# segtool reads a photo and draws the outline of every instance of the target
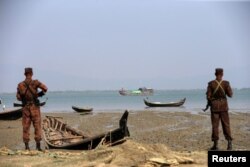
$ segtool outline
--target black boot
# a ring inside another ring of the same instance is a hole
[[[29,143],[27,142],[25,142],[25,150],[29,150],[28,151],[30,150],[29,145]]]
[[[40,144],[40,142],[37,142],[36,144],[36,148],[38,151],[42,151]]]
[[[227,150],[232,150],[232,140],[228,140],[228,143]]]
[[[215,139],[214,144],[210,149],[211,150],[218,150],[218,141],[216,140]]]

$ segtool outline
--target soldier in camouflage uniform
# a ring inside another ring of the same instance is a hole
[[[224,80],[222,80],[223,74],[223,69],[218,67],[215,71],[215,73],[216,79],[208,83],[207,91],[206,96],[207,94],[207,100],[210,102],[211,106],[211,112],[212,132],[212,140],[214,144],[211,148],[211,150],[218,150],[219,130],[219,122],[221,122],[224,136],[228,142],[228,145],[227,150],[232,150],[232,138],[231,134],[229,117],[228,110],[227,96],[232,98],[233,93],[229,82]]]
[[[22,101],[23,106],[22,115],[23,135],[23,141],[25,144],[25,148],[26,150],[30,150],[29,145],[29,138],[30,134],[29,134],[31,122],[32,122],[34,127],[35,133],[36,149],[40,151],[41,151],[40,142],[42,138],[41,137],[42,130],[41,127],[41,116],[39,102],[38,98],[39,96],[43,96],[46,91],[47,93],[47,88],[44,84],[37,80],[32,80],[33,73],[32,68],[25,68],[25,80],[19,83],[17,88],[17,92],[16,96],[19,101]],[[39,87],[42,91],[38,93],[38,89]]]

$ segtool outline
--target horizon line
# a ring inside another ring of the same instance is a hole
[[[87,89],[85,90],[54,90],[48,91],[48,93],[63,92],[81,92],[96,91],[118,91],[121,89]],[[189,88],[191,89],[187,88],[176,88],[172,89],[153,89],[156,91],[186,91],[190,90],[188,91],[193,90],[206,90],[206,88]],[[231,88],[234,90],[239,90],[250,89],[250,87],[245,87],[241,88]],[[17,92],[0,92],[0,94],[10,94],[15,93]],[[127,90],[138,90],[136,89],[124,89]]]

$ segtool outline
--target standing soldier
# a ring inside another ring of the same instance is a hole
[[[227,150],[232,150],[232,139],[231,134],[229,117],[228,110],[227,96],[232,98],[232,90],[228,81],[222,80],[223,74],[223,69],[221,68],[217,68],[216,70],[215,68],[215,73],[216,79],[208,83],[207,91],[206,96],[207,94],[207,100],[210,102],[211,106],[211,112],[212,132],[212,140],[214,144],[211,148],[211,150],[218,150],[219,130],[219,122],[221,121],[223,132],[224,135],[226,140],[228,141],[228,145]]]
[[[22,115],[23,135],[23,141],[25,144],[25,148],[26,150],[30,150],[29,145],[29,140],[30,132],[29,134],[31,122],[33,122],[35,133],[36,149],[40,151],[41,151],[40,140],[41,142],[41,131],[42,133],[41,124],[41,116],[39,102],[38,97],[43,96],[46,91],[47,93],[47,87],[43,84],[37,80],[32,80],[33,73],[32,68],[25,68],[25,80],[19,83],[17,88],[17,92],[16,96],[19,101],[22,101],[23,106]],[[38,93],[38,89],[39,87],[42,91]]]

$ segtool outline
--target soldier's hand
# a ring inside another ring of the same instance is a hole
[[[45,95],[46,94],[42,91],[41,90],[38,94],[38,97],[41,97]]]

